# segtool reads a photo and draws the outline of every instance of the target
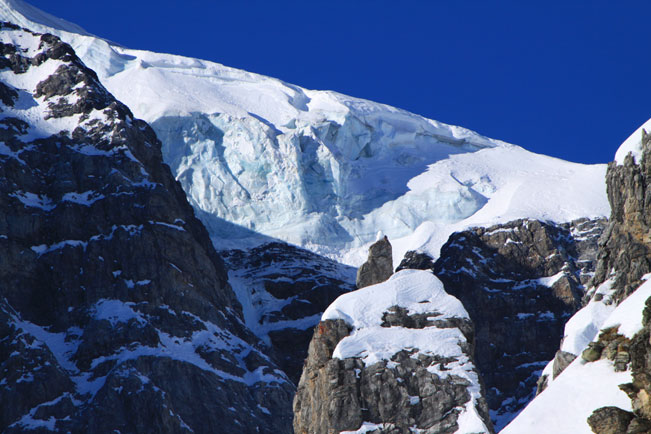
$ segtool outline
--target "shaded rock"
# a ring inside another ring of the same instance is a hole
[[[331,359],[334,350],[339,341],[348,335],[351,329],[343,320],[328,320],[317,324],[309,348],[297,394],[294,400],[294,432],[299,433],[329,433],[333,429],[342,430],[352,426],[360,426],[363,422],[360,403],[357,394],[357,380],[355,368],[361,369],[361,362],[355,362],[346,373],[341,361]]]
[[[386,281],[393,273],[392,246],[386,236],[370,246],[369,251],[368,259],[359,269],[357,275],[356,284],[357,288],[361,288]]]
[[[428,254],[420,252],[414,251],[408,251],[396,269],[396,272],[405,269],[432,270],[434,270],[434,260]]]
[[[588,419],[588,423],[593,432],[597,434],[622,434],[627,433],[627,428],[634,417],[633,413],[621,409],[617,407],[603,407],[594,411]]]
[[[560,225],[532,220],[519,220],[487,228],[476,228],[452,234],[441,250],[440,256],[432,268],[444,284],[447,291],[462,301],[474,323],[476,332],[476,364],[487,386],[487,400],[498,430],[510,421],[545,385],[538,383],[539,373],[558,350],[566,320],[581,307],[586,284],[594,272],[599,238],[606,224],[605,220],[580,220]],[[430,261],[421,254],[413,254],[401,266],[431,268]],[[559,360],[557,370],[564,369],[565,361]]]
[[[575,360],[577,356],[571,353],[565,351],[559,350],[556,354],[553,361],[553,367],[552,374],[555,379],[570,363],[571,363]]]
[[[314,328],[319,321],[324,310],[339,296],[354,289],[355,269],[295,246],[281,242],[270,242],[248,250],[228,250],[220,252],[230,270],[229,276],[236,293],[240,294],[240,299],[250,314],[245,316],[248,326],[264,341],[269,342],[270,346],[268,353],[276,360],[279,366],[296,385],[298,383]]]
[[[128,108],[113,98],[68,46],[57,38],[2,24],[0,49],[5,55],[0,62],[6,87],[15,90],[25,83],[36,83],[33,88],[21,89],[19,98],[26,104],[4,104],[0,130],[4,149],[0,155],[0,378],[0,431],[9,433],[33,430],[65,432],[252,432],[291,433],[291,398],[295,388],[264,352],[262,344],[243,324],[242,308],[227,281],[226,267],[161,156],[161,144],[147,123],[133,118]]]
[[[639,418],[635,417],[630,423],[626,432],[626,434],[646,434],[651,433],[651,420]]]
[[[651,189],[647,188],[651,180],[651,152],[647,152],[651,144],[651,137],[644,132],[641,138],[643,152],[641,161],[636,161],[630,153],[621,165],[611,162],[608,167],[606,179],[608,197],[612,211],[609,225],[600,242],[599,258],[593,283],[596,287],[611,277],[614,281],[612,287],[617,290],[616,297],[620,301],[637,288],[641,282],[641,277],[651,271]]]

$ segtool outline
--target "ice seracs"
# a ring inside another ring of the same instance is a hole
[[[435,255],[452,231],[483,223],[493,224],[520,218],[541,218],[558,222],[609,214],[602,177],[606,166],[587,166],[544,157],[459,127],[431,120],[392,107],[327,91],[309,90],[274,79],[201,60],[123,48],[65,25],[56,25],[50,30],[71,44],[86,64],[97,72],[103,84],[139,117],[151,123],[162,141],[165,161],[169,164],[218,248],[264,243],[261,234],[287,241],[358,267],[364,261],[365,251],[381,229],[394,243],[395,266],[407,250],[419,248]],[[30,8],[18,0],[5,0],[0,3],[0,17],[13,19],[24,25],[53,25],[41,14],[25,12]],[[569,182],[579,182],[577,189],[564,188]]]

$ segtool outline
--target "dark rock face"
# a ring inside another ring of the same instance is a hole
[[[242,303],[249,309],[247,323],[250,329],[270,345],[271,351],[281,368],[296,385],[298,383],[314,328],[319,321],[324,310],[340,295],[354,289],[355,268],[341,264],[308,251],[282,242],[272,242],[249,250],[230,250],[221,252],[230,270],[229,274],[236,291],[241,294]]]
[[[581,220],[566,224],[558,225],[528,220],[519,220],[502,225],[486,228],[478,228],[453,234],[441,250],[441,256],[433,266],[420,254],[413,254],[399,266],[404,268],[431,267],[444,284],[447,292],[461,300],[474,322],[476,331],[476,362],[487,388],[487,398],[493,419],[498,429],[504,426],[535,396],[540,372],[558,349],[565,322],[580,307],[585,285],[592,276],[597,249],[597,242],[606,221]]]
[[[368,259],[358,270],[356,282],[357,288],[361,288],[386,281],[393,273],[392,246],[386,236],[370,246],[369,251]]]
[[[428,255],[424,253],[420,252],[412,251],[408,251],[396,269],[396,272],[405,269],[433,270],[434,270],[434,260]]]
[[[160,143],[147,123],[134,119],[128,108],[114,99],[99,83],[95,74],[83,65],[70,47],[51,35],[40,35],[5,24],[0,29],[0,68],[1,94],[0,135],[0,375],[0,431],[10,433],[36,429],[67,432],[290,432],[292,384],[260,349],[259,341],[243,324],[241,307],[228,284],[225,266],[160,155]]]
[[[651,182],[651,152],[648,152],[651,141],[651,137],[644,132],[642,136],[643,156],[637,163],[630,154],[625,159],[623,165],[617,165],[614,161],[609,164],[606,178],[608,197],[612,211],[609,225],[601,241],[597,268],[593,283],[595,287],[609,278],[614,278],[613,288],[617,290],[616,299],[621,300],[639,286],[641,277],[651,271],[651,189],[647,188]],[[615,273],[612,277],[611,270]]]
[[[332,356],[337,344],[351,333],[351,328],[343,319],[321,321],[315,330],[294,402],[294,429],[297,434],[325,434],[349,430],[357,430],[365,423],[374,426],[367,432],[380,433],[403,433],[418,432],[451,434],[457,431],[459,412],[471,399],[468,380],[455,375],[438,375],[434,373],[448,370],[447,365],[460,362],[460,360],[421,353],[418,349],[404,349],[393,355],[390,361],[381,361],[368,366],[358,357],[339,359]],[[425,328],[433,326],[435,322],[425,319],[437,314],[407,315],[404,309],[395,306],[385,313],[383,327]],[[468,340],[462,346],[466,360],[472,360],[472,337],[473,329],[471,321],[457,318],[463,325]],[[475,409],[481,416],[487,428],[486,433],[493,433],[488,413],[488,407],[482,397],[475,402]],[[438,323],[436,327],[443,328],[456,326]]]
[[[628,426],[634,417],[633,413],[621,409],[617,407],[602,407],[594,412],[588,419],[588,423],[594,433],[599,434],[620,434],[627,433]]]

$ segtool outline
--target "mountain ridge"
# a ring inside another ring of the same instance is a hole
[[[0,30],[3,54],[0,78],[4,95],[1,117],[3,141],[0,151],[0,199],[3,211],[0,227],[2,248],[0,313],[3,336],[0,346],[2,376],[0,425],[5,433],[32,430],[103,432],[107,429],[143,432],[148,425],[165,432],[236,430],[239,425],[250,431],[266,426],[267,432],[286,431],[292,420],[289,402],[294,386],[261,349],[263,345],[243,324],[241,307],[227,280],[226,268],[160,154],[160,144],[152,129],[111,96],[69,46],[52,35],[34,33],[4,22]],[[226,404],[249,417],[238,422]],[[183,394],[204,398],[189,406]]]

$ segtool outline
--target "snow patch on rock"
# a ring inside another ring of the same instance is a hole
[[[633,156],[635,162],[638,163],[641,161],[642,153],[642,131],[644,130],[648,132],[651,131],[651,119],[649,119],[625,140],[620,146],[616,152],[615,157],[615,162],[619,165],[623,164],[626,157],[629,153]]]

